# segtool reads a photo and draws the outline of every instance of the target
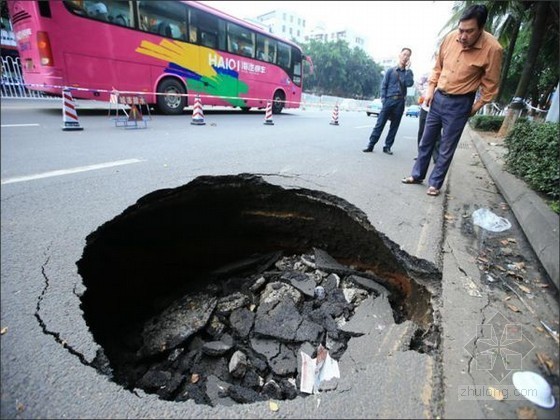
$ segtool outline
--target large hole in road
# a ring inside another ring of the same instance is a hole
[[[318,360],[327,352],[334,361],[340,359],[356,337],[364,334],[352,321],[361,308],[374,308],[378,334],[388,327],[409,321],[414,325],[406,339],[405,349],[428,353],[438,351],[439,332],[431,303],[441,275],[431,263],[411,256],[372,226],[363,212],[341,198],[319,191],[304,189],[286,189],[266,182],[257,175],[242,174],[226,176],[202,176],[179,188],[159,190],[145,196],[88,236],[82,258],[76,263],[86,289],[80,300],[85,320],[100,349],[93,366],[130,391],[141,389],[164,400],[183,401],[190,399],[208,405],[247,403],[269,398],[288,399],[309,394],[301,389],[302,352]]]

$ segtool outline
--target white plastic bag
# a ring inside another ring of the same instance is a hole
[[[480,208],[473,212],[472,216],[474,224],[479,226],[487,230],[494,232],[501,232],[511,228],[511,223],[507,219],[498,216],[488,209],[486,208]]]

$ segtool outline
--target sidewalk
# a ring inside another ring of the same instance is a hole
[[[442,292],[440,313],[441,327],[441,359],[444,397],[442,418],[451,419],[529,418],[550,419],[558,418],[560,390],[558,340],[544,328],[544,323],[555,331],[559,331],[558,274],[558,218],[535,193],[522,182],[503,170],[503,156],[506,150],[495,137],[479,135],[467,126],[457,149],[445,186]],[[527,370],[541,375],[551,387],[556,403],[552,409],[543,408],[520,395],[513,383],[514,374]],[[488,231],[472,223],[472,212],[484,207],[511,222],[512,227],[502,232]],[[543,359],[552,361],[550,369],[542,364]]]
[[[481,135],[467,126],[465,130],[472,140],[483,163],[502,194],[513,211],[534,251],[556,288],[560,290],[559,279],[560,274],[559,263],[560,250],[559,245],[559,218],[542,199],[523,182],[503,169],[504,162],[503,157],[507,150],[503,143],[503,139],[497,138],[492,142],[483,139]]]

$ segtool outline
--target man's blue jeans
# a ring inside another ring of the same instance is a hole
[[[428,113],[424,130],[419,146],[418,157],[412,170],[411,176],[417,180],[424,180],[437,139],[441,132],[438,158],[430,175],[429,186],[441,189],[459,141],[470,114],[475,97],[475,93],[463,95],[447,96],[436,90]]]
[[[390,98],[386,98],[381,111],[378,116],[377,122],[370,136],[369,140],[368,149],[372,149],[378,141],[383,131],[387,121],[391,119],[390,127],[385,142],[385,148],[390,149],[394,143],[396,134],[400,124],[401,119],[404,113],[405,99],[403,98],[394,99]]]

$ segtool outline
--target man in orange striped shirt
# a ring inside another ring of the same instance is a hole
[[[406,184],[421,184],[425,178],[438,134],[442,131],[437,161],[430,175],[427,195],[438,196],[468,118],[476,114],[485,104],[490,102],[498,92],[503,49],[494,36],[484,30],[487,17],[487,8],[483,5],[472,5],[464,12],[459,21],[458,28],[447,35],[440,46],[434,67],[432,71],[424,101],[430,108],[419,148],[418,157],[414,165],[410,176],[401,180]]]

